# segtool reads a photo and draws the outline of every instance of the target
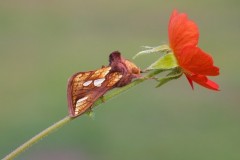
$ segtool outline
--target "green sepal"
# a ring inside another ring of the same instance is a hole
[[[177,79],[181,77],[183,73],[182,72],[182,71],[177,68],[177,69],[174,70],[167,75],[167,77],[157,79],[157,81],[160,83],[155,87],[157,88],[161,86],[171,80]]]
[[[178,67],[178,64],[176,59],[173,53],[172,52],[167,54],[166,54],[162,56],[155,62],[148,67],[147,70],[157,70],[155,69],[159,70],[159,69],[163,70],[167,70],[172,69]]]
[[[134,59],[137,57],[141,55],[155,53],[159,52],[163,52],[167,53],[167,52],[171,51],[171,50],[168,45],[159,45],[161,46],[153,47],[147,46],[143,46],[146,50],[141,51],[136,54],[133,58]]]

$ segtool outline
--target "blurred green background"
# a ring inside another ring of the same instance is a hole
[[[67,115],[66,86],[67,80],[74,72],[93,70],[108,64],[108,55],[115,50],[121,51],[125,57],[130,59],[134,54],[141,50],[140,46],[145,45],[156,46],[160,44],[168,43],[167,28],[169,17],[173,9],[177,9],[188,14],[198,25],[200,30],[200,47],[211,54],[214,58],[216,65],[220,67],[221,76],[210,78],[220,84],[221,92],[216,92],[197,86],[193,92],[184,76],[180,79],[169,83],[158,89],[153,88],[157,84],[153,81],[148,81],[132,89],[95,109],[95,120],[85,116],[78,118],[39,142],[21,155],[16,159],[65,159],[74,160],[79,159],[90,160],[94,159],[101,160],[147,160],[240,160],[240,93],[240,78],[238,66],[240,57],[239,41],[240,33],[240,0],[205,0],[193,1],[189,0],[175,1],[160,0],[146,1],[128,0],[116,1],[107,0],[97,1],[74,1],[4,0],[0,2],[0,108],[0,158],[39,132]],[[157,55],[138,57],[134,62],[144,68],[156,59]]]

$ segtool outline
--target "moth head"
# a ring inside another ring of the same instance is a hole
[[[140,76],[140,70],[135,64],[130,61],[125,59],[122,57],[120,52],[116,51],[115,51],[111,53],[109,57],[110,66],[112,67],[112,71],[117,71],[122,73],[123,74],[128,74],[133,75]],[[137,78],[136,76],[135,78]]]
[[[130,83],[133,78],[137,78],[141,77],[140,73],[140,69],[133,63],[128,60],[127,60],[122,57],[120,52],[116,51],[110,54],[109,59],[110,64],[109,64],[111,67],[111,72],[117,72],[121,73],[122,77],[120,81],[116,84],[117,87],[121,87],[126,85]]]

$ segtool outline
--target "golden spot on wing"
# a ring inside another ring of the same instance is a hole
[[[110,73],[109,78],[108,82],[110,82],[106,85],[109,86],[107,87],[115,85],[122,77],[122,76],[119,72],[115,72],[111,74]]]
[[[82,105],[76,105],[75,112],[76,116],[77,115],[88,105],[87,101],[85,101],[80,104]]]
[[[82,85],[82,83],[84,83],[83,79],[84,80],[88,78],[88,76],[92,73],[90,72],[84,72],[86,73],[81,73],[75,76],[73,82],[74,83],[76,83]]]
[[[108,74],[111,69],[111,67],[103,67],[103,68],[96,70],[93,75],[91,75],[90,79],[93,80],[103,78]]]

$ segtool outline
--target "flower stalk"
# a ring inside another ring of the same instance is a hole
[[[21,145],[9,154],[2,159],[5,160],[11,160],[15,158],[27,149],[40,140],[44,138],[50,134],[54,131],[62,127],[70,122],[75,119],[69,116],[67,116],[52,125],[39,133]],[[104,101],[100,99],[97,100],[91,108],[96,107],[103,103],[108,101],[113,98],[119,95],[137,85],[149,79],[162,72],[162,71],[159,70],[157,71],[152,72],[146,76],[142,78],[137,79],[132,82],[124,87],[118,88],[104,95]]]
[[[34,144],[48,135],[57,129],[61,127],[70,122],[73,118],[72,118],[68,116],[66,116],[66,117],[55,123],[51,126],[42,131],[24,143],[9,154],[5,157],[4,156],[3,160],[11,160],[13,159],[30,147]]]

